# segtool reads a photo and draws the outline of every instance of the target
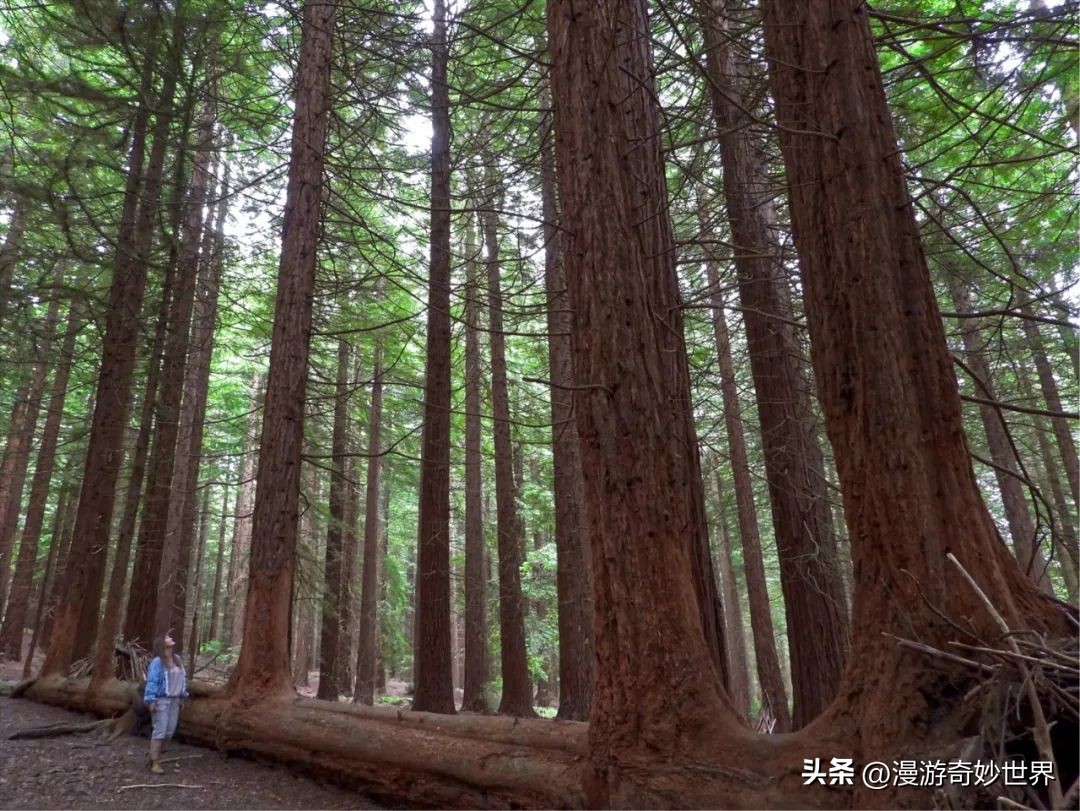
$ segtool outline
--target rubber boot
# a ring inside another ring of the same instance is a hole
[[[150,743],[150,764],[149,768],[152,773],[157,774],[163,774],[164,771],[160,763],[162,745],[162,741],[152,739]]]

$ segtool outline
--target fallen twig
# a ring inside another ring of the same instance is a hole
[[[204,756],[201,754],[192,754],[190,755],[185,755],[163,758],[158,762],[162,763],[167,763],[200,758]]]
[[[173,783],[152,783],[150,784],[133,784],[119,787],[117,790],[122,791],[130,789],[147,788],[161,788],[168,787],[192,789],[203,789],[207,787],[200,785]]]

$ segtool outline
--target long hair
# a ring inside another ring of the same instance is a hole
[[[152,653],[155,658],[161,658],[164,662],[165,638],[170,634],[163,634],[154,639],[152,647]],[[183,663],[181,657],[174,652],[172,658],[174,665],[183,669]]]

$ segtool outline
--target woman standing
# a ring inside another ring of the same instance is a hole
[[[175,641],[167,634],[155,640],[154,650],[155,657],[149,667],[144,697],[145,703],[152,715],[152,732],[150,746],[150,771],[156,774],[164,773],[159,761],[165,740],[172,738],[175,732],[183,699],[188,697],[186,686],[186,675],[182,661],[175,651]]]

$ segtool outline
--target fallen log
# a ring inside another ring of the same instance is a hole
[[[63,736],[69,734],[82,733],[100,729],[112,722],[108,719],[78,724],[57,724],[20,730],[8,735],[8,740],[34,739]]]
[[[244,696],[229,698],[218,688],[196,682],[182,711],[179,734],[185,740],[227,752],[245,752],[267,757],[358,789],[387,804],[453,808],[582,808],[582,767],[586,759],[586,723],[485,716],[445,716],[386,708],[333,704],[280,693],[246,701]],[[89,680],[52,677],[38,680],[26,692],[26,698],[106,716],[128,712],[138,686],[113,679],[93,694],[88,694]]]

